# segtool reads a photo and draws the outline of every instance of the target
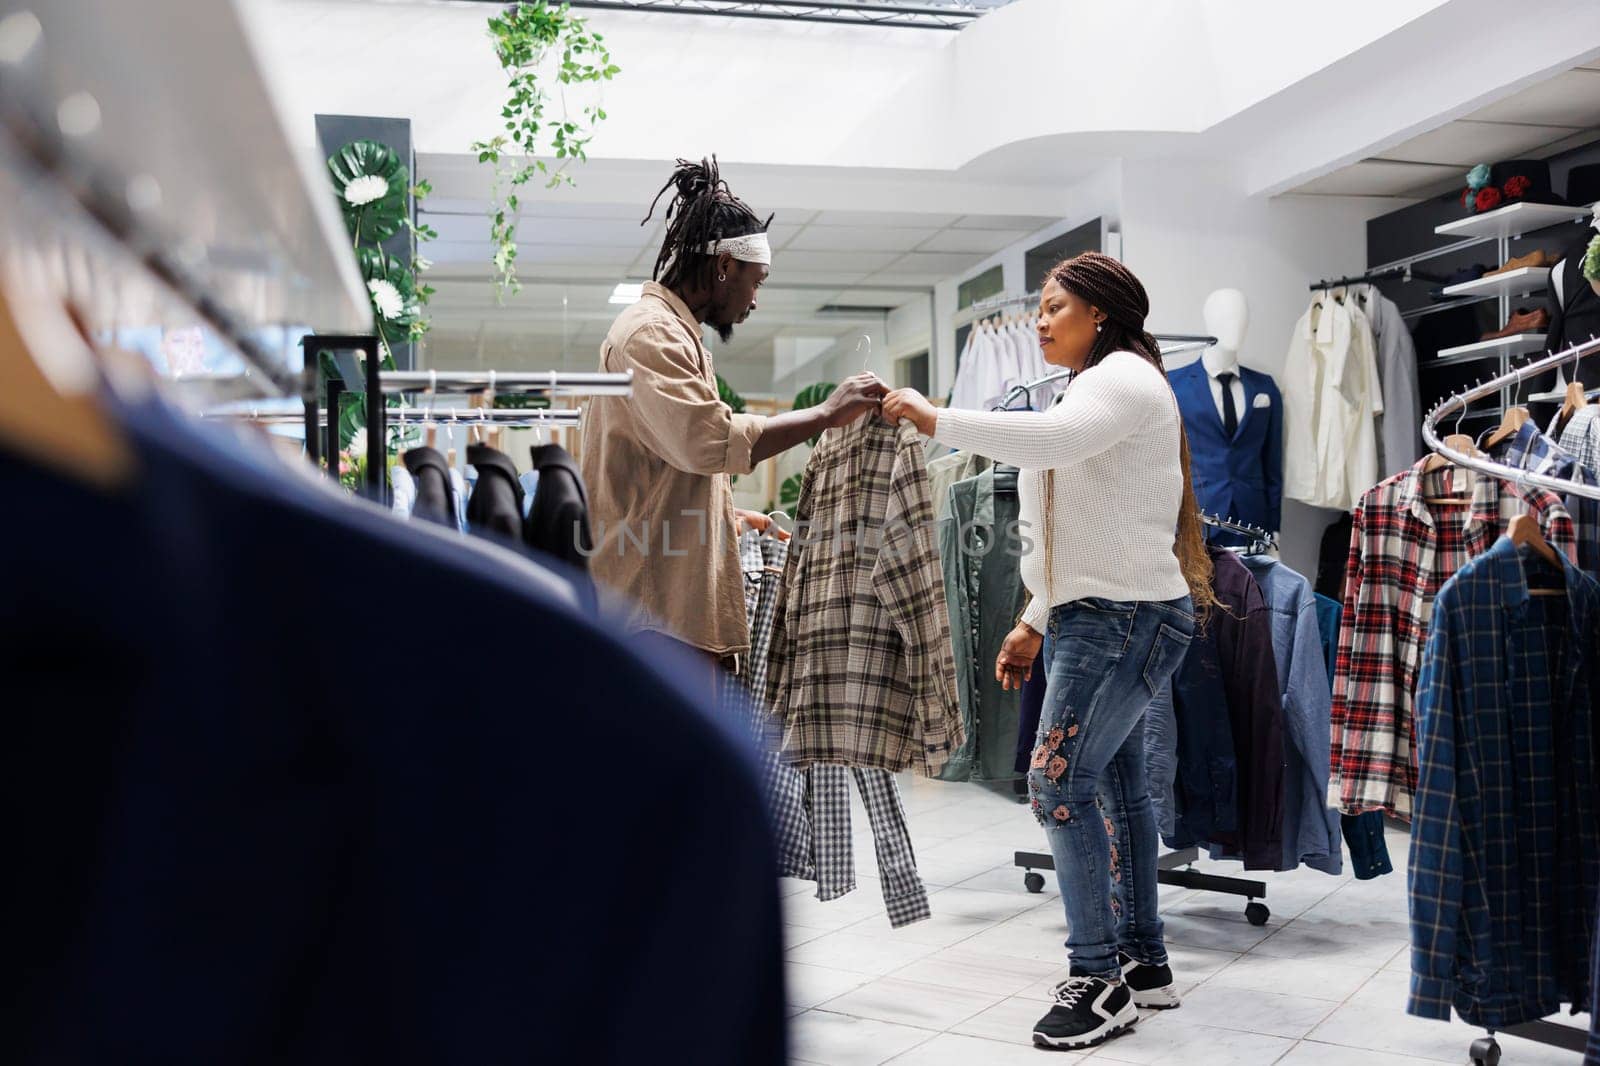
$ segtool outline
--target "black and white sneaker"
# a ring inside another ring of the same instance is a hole
[[[1166,964],[1155,966],[1139,962],[1125,952],[1119,952],[1119,962],[1122,968],[1123,980],[1130,990],[1134,1004],[1141,1008],[1164,1010],[1180,1007],[1181,1003],[1170,966]]]
[[[1138,1022],[1138,1012],[1126,983],[1112,984],[1098,977],[1073,976],[1055,987],[1055,1005],[1033,1028],[1033,1040],[1036,1045],[1049,1048],[1072,1049],[1094,1046]]]

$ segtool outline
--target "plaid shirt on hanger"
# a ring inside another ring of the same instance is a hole
[[[1561,500],[1552,493],[1518,487],[1462,468],[1447,467],[1424,476],[1425,459],[1367,491],[1355,508],[1331,714],[1331,767],[1328,804],[1348,815],[1378,809],[1409,819],[1416,786],[1416,758],[1412,716],[1415,687],[1435,596],[1444,583],[1470,559],[1485,552],[1513,516],[1533,513],[1553,549],[1575,559],[1574,524]],[[1455,495],[1457,486],[1470,498],[1470,507],[1429,507],[1424,498]]]
[[[908,422],[893,428],[872,417],[825,433],[805,469],[769,656],[768,701],[785,730],[784,755],[797,766],[833,764],[936,775],[963,739],[947,607],[933,519],[934,512],[919,434]]]
[[[1552,568],[1503,539],[1460,571],[1440,592],[1417,688],[1417,727],[1420,773],[1410,847],[1411,983],[1408,1013],[1447,1021],[1452,1007],[1468,1023],[1498,1029],[1554,1014],[1561,1003],[1589,1004],[1588,955],[1600,885],[1600,850],[1593,751],[1595,721],[1591,669],[1600,614],[1600,583],[1567,563],[1558,578],[1564,597],[1531,598],[1525,569],[1556,576]]]
[[[1503,463],[1532,473],[1575,481],[1590,486],[1600,485],[1600,478],[1573,455],[1539,430],[1534,423],[1528,422],[1491,454]],[[1563,499],[1574,522],[1577,542],[1577,564],[1590,575],[1600,575],[1600,501],[1573,493]]]
[[[857,888],[848,783],[851,771],[845,767],[816,765],[799,772],[776,751],[776,736],[763,739],[761,759],[776,831],[781,875],[816,882],[818,900],[834,900]],[[918,873],[909,831],[894,776],[885,770],[853,770],[873,835],[883,896],[891,927],[897,928],[931,916],[928,893]],[[788,543],[750,531],[740,539],[741,564],[747,583],[747,604],[751,625],[751,646],[747,674],[750,692],[761,692],[765,687],[781,572],[788,555]],[[729,695],[755,702],[744,691]],[[752,718],[771,719],[752,710]]]

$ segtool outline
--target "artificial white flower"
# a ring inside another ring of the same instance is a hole
[[[389,190],[389,184],[383,177],[375,175],[365,175],[354,179],[345,187],[344,198],[353,206],[361,206],[383,198]]]
[[[373,302],[381,317],[387,320],[395,320],[403,314],[404,302],[400,293],[393,283],[382,279],[373,279],[367,283]]]
[[[367,432],[365,428],[355,430],[347,450],[350,455],[357,457],[365,457],[367,450]]]

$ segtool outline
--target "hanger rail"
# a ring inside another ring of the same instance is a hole
[[[552,371],[517,372],[485,371],[400,371],[382,370],[378,375],[379,387],[384,393],[418,391],[451,392],[478,392],[490,390],[500,393],[606,396],[631,396],[633,376],[631,371],[620,373]]]
[[[1459,419],[1465,415],[1468,406],[1475,401],[1497,395],[1506,388],[1600,352],[1600,337],[1588,340],[1557,353],[1549,354],[1477,383],[1444,399],[1424,416],[1422,427],[1423,441],[1429,449],[1454,465],[1516,484],[1546,489],[1552,492],[1600,500],[1600,486],[1584,485],[1572,480],[1553,477],[1515,468],[1480,455],[1472,455],[1457,447],[1452,447],[1439,435],[1438,422],[1453,414]]]

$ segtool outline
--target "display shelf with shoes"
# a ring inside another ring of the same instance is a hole
[[[1517,332],[1468,344],[1439,350],[1436,358],[1427,361],[1428,365],[1439,366],[1503,356],[1514,357],[1538,351],[1544,346],[1545,334],[1541,332]]]
[[[1482,276],[1487,277],[1496,276],[1526,267],[1552,268],[1562,259],[1559,251],[1553,252],[1542,249],[1537,249],[1532,252],[1508,260],[1500,267],[1485,271]]]
[[[1545,267],[1522,267],[1502,273],[1484,276],[1478,279],[1445,287],[1442,291],[1445,297],[1485,294],[1520,294],[1544,290],[1547,285],[1551,270]]]
[[[1577,222],[1590,218],[1591,206],[1570,206],[1520,202],[1491,211],[1436,226],[1434,232],[1442,236],[1465,237],[1511,238],[1568,222]]]
[[[1518,307],[1510,312],[1506,319],[1506,324],[1499,329],[1485,332],[1480,338],[1480,342],[1497,340],[1512,336],[1524,334],[1542,333],[1548,330],[1550,323],[1550,313],[1543,307],[1528,308]]]

